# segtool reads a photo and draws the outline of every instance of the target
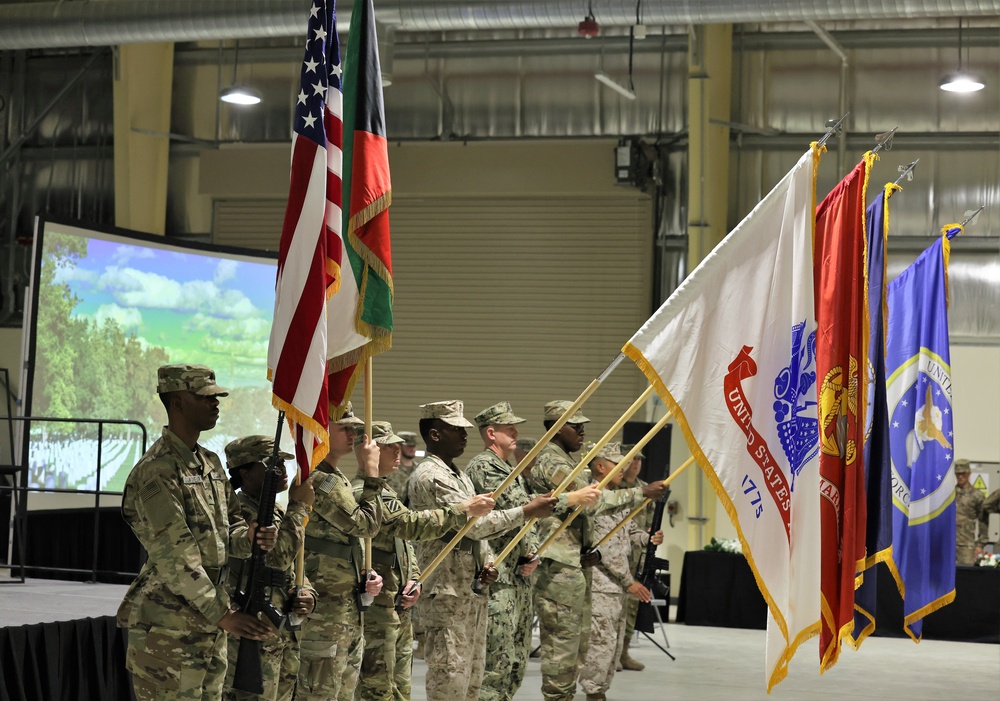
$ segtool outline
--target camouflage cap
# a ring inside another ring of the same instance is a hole
[[[544,420],[558,420],[572,406],[573,402],[565,400],[556,400],[548,402],[544,406],[544,412],[543,416]],[[566,423],[579,424],[590,422],[590,419],[586,417],[578,410]]]
[[[372,424],[372,434],[371,438],[379,445],[391,445],[404,443],[404,439],[394,433],[392,428],[391,423],[383,421],[374,421]]]
[[[400,431],[397,435],[403,440],[403,444],[409,446],[418,446],[418,437],[416,433],[408,431]]]
[[[529,452],[537,443],[537,439],[530,437],[518,438],[516,445],[516,449],[520,451]]]
[[[364,428],[365,422],[354,414],[352,404],[349,400],[346,405],[346,408],[341,418],[334,422],[333,423],[340,425],[346,425]]]
[[[626,444],[622,443],[621,448],[622,454],[625,455],[635,447],[635,444]],[[640,449],[633,457],[633,459],[645,459],[645,456]]]
[[[481,429],[493,425],[512,425],[525,423],[526,419],[520,418],[513,413],[509,402],[504,401],[493,405],[479,412],[474,418],[476,425]]]
[[[602,458],[611,462],[616,465],[624,458],[621,442],[609,442],[597,453],[596,457]]]
[[[970,461],[967,459],[958,459],[954,461],[954,471],[956,474],[963,473],[967,473],[971,472]]]
[[[230,471],[249,463],[266,461],[272,453],[274,446],[273,438],[265,435],[253,435],[233,440],[225,446],[227,466]],[[294,456],[279,449],[279,457],[283,460],[292,460]]]
[[[437,418],[452,426],[468,428],[475,428],[475,426],[463,417],[463,402],[459,400],[452,400],[425,404],[420,406],[421,413],[420,418],[424,419]]]
[[[177,391],[192,391],[201,396],[228,396],[228,391],[217,385],[214,371],[207,366],[194,364],[176,364],[161,366],[157,371],[157,393],[165,393]]]

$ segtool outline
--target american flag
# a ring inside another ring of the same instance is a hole
[[[329,410],[327,369],[328,335],[326,302],[340,287],[343,256],[341,212],[342,206],[343,114],[340,51],[336,28],[336,3],[314,0],[309,15],[305,50],[295,108],[292,144],[290,189],[282,231],[276,283],[275,309],[268,353],[268,375],[273,384],[273,405],[285,412],[296,438],[296,459],[301,480],[327,455]]]

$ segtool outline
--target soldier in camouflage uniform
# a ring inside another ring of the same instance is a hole
[[[968,459],[955,460],[954,469],[957,484],[955,495],[957,527],[956,532],[956,560],[958,565],[975,565],[977,552],[981,552],[981,546],[986,543],[987,533],[981,533],[977,543],[976,528],[982,516],[984,498],[982,492],[972,486],[969,482],[971,470]]]
[[[309,480],[290,489],[288,511],[276,502],[274,509],[274,524],[278,531],[276,543],[265,559],[267,565],[285,571],[288,578],[288,588],[272,588],[271,603],[280,611],[291,610],[303,618],[314,609],[315,591],[305,581],[302,591],[296,595],[293,587],[295,558],[304,538],[304,521],[314,500],[314,490]],[[258,695],[233,689],[236,661],[240,644],[239,636],[228,635],[228,669],[223,697],[227,701],[251,701],[255,699],[267,699],[271,701],[291,701],[294,695],[299,667],[298,634],[283,629],[260,646],[264,694]],[[266,471],[265,461],[270,459],[274,445],[273,437],[257,435],[234,440],[227,445],[225,450],[231,485],[237,492],[244,518],[249,521],[256,519],[260,508],[260,498]],[[239,584],[244,560],[230,557],[227,592],[232,596]],[[277,494],[288,489],[287,473],[277,487]],[[278,456],[283,461],[294,459],[291,454],[279,451]]]
[[[221,698],[227,665],[226,632],[262,641],[271,635],[268,626],[250,616],[232,610],[224,587],[229,556],[250,556],[253,524],[249,528],[217,455],[198,444],[201,432],[213,429],[219,417],[218,398],[228,393],[216,384],[214,372],[204,365],[167,365],[158,369],[157,391],[167,411],[168,425],[127,477],[122,500],[122,513],[149,556],[127,593],[117,613],[118,626],[128,629],[126,664],[137,700]],[[278,530],[272,526],[257,533],[257,541],[265,551],[272,549]]]
[[[626,626],[621,655],[616,670],[643,671],[645,665],[629,655],[629,647],[633,637],[640,600],[635,597],[627,597],[625,607]],[[638,477],[645,457],[640,451],[633,459],[629,466],[623,471],[624,475],[617,489],[626,489],[644,486],[648,483]],[[633,545],[629,558],[629,566],[632,573],[639,571],[646,548],[642,545]],[[632,519],[643,533],[648,533],[652,521],[653,509],[649,506]],[[628,453],[632,449],[633,445],[622,445],[621,449],[623,453]]]
[[[593,520],[597,515],[638,505],[645,498],[658,498],[667,490],[661,483],[624,490],[595,491],[596,503],[592,499],[581,503],[587,507],[542,555],[535,583],[535,601],[540,627],[542,667],[542,692],[544,700],[569,701],[575,693],[578,671],[585,658],[591,626],[590,581],[589,567],[598,559],[590,550],[596,542],[593,533]],[[587,418],[578,412],[559,430],[551,442],[542,449],[532,473],[532,485],[536,493],[554,490],[576,468],[576,462],[569,455],[582,447]],[[538,538],[543,544],[575,507],[568,494],[562,494],[552,516],[539,524]],[[559,400],[544,405],[544,422],[547,430],[566,412],[572,402]],[[582,473],[571,486],[584,494],[590,480]]]
[[[629,561],[630,553],[635,546],[645,547],[650,538],[632,520],[601,547],[601,561],[592,569],[592,628],[585,660],[580,671],[580,684],[589,701],[606,701],[606,692],[610,687],[621,653],[626,625],[626,600],[631,599],[648,602],[651,598],[649,590],[640,582],[635,581]],[[591,462],[591,472],[595,482],[604,479],[623,458],[619,443],[608,443]],[[618,511],[601,514],[594,519],[594,536],[598,541],[610,532],[628,513],[628,507]],[[606,485],[613,490],[620,485],[623,475],[622,470]],[[662,542],[662,532],[658,532],[653,539],[653,543]]]
[[[421,620],[425,630],[426,689],[428,701],[474,701],[478,699],[484,669],[488,607],[486,594],[473,592],[473,582],[478,578],[483,585],[491,584],[499,574],[491,565],[492,554],[485,540],[502,532],[521,525],[527,517],[549,513],[555,500],[548,497],[537,497],[529,503],[512,509],[494,511],[477,522],[460,544],[447,555],[440,566],[427,578],[420,604]],[[427,455],[416,467],[409,483],[410,507],[414,509],[436,509],[463,502],[475,496],[475,489],[470,478],[455,465],[454,460],[464,452],[467,440],[467,428],[472,426],[462,414],[462,401],[449,401],[421,405],[420,432],[427,445]],[[424,566],[431,562],[451,539],[448,535],[441,539],[417,544],[417,555]]]
[[[360,679],[354,697],[360,701],[407,701],[410,697],[410,687],[413,634],[410,610],[420,597],[421,588],[417,580],[420,570],[411,541],[436,539],[463,526],[470,516],[482,517],[491,511],[495,502],[489,496],[477,496],[463,503],[432,510],[410,511],[390,487],[386,486],[381,494],[384,516],[382,527],[372,541],[372,561],[384,574],[384,587],[364,617],[364,655],[360,670]],[[397,469],[403,438],[393,433],[391,424],[387,422],[372,422],[372,434],[380,449],[379,475],[385,479]],[[356,480],[354,484],[356,495],[363,489],[363,483]],[[397,594],[401,603],[396,607]]]
[[[381,589],[382,581],[373,565],[372,579],[363,570],[364,556],[361,539],[376,536],[383,519],[382,503],[379,498],[384,482],[378,475],[378,446],[367,440],[355,445],[362,485],[361,494],[356,501],[350,481],[337,467],[338,461],[351,452],[356,432],[364,431],[364,422],[354,416],[349,406],[341,419],[330,424],[330,452],[311,477],[315,490],[314,513],[305,527],[305,573],[318,593],[317,606],[303,627],[300,649],[301,660],[296,701],[334,701],[350,697],[341,694],[342,687],[354,688],[352,659],[360,661],[362,653],[361,617],[356,598],[359,583],[364,578],[367,593],[375,597]]]
[[[983,545],[989,544],[989,516],[994,513],[1000,513],[1000,489],[996,489],[985,498],[983,504],[979,527],[980,539]],[[994,543],[994,548],[993,552],[997,552]]]
[[[386,478],[386,483],[405,506],[407,502],[407,483],[416,463],[415,456],[417,445],[417,436],[414,432],[400,431],[397,436],[403,441],[400,445],[401,456],[398,469],[390,473]]]
[[[518,437],[514,451],[513,459],[508,460],[515,468],[520,462],[531,450],[537,443],[536,439],[529,437]],[[537,456],[530,461],[530,462],[521,474],[526,484],[526,490],[531,478],[531,472],[537,460]]]
[[[498,567],[499,575],[489,592],[485,673],[479,697],[480,701],[510,701],[521,686],[529,654],[533,616],[531,576],[540,560],[534,555],[538,543],[530,532]],[[518,440],[518,425],[526,421],[514,414],[508,402],[501,402],[481,411],[474,419],[482,437],[486,449],[471,459],[465,471],[472,481],[477,492],[492,493],[512,472],[509,460]],[[524,476],[519,475],[511,485],[497,497],[497,508],[513,509],[530,501]],[[503,550],[517,532],[509,531],[490,540],[490,546],[495,553]]]

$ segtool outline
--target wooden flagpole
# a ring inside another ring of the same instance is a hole
[[[598,489],[603,489],[623,468],[629,464],[632,460],[651,439],[667,424],[672,417],[671,413],[667,412],[642,438],[604,478],[597,485]],[[579,506],[572,512],[536,551],[536,555],[541,555],[586,507]]]
[[[532,462],[540,452],[616,368],[626,357],[620,353],[597,378],[592,381],[563,414],[522,459],[511,473],[492,493],[495,497],[504,491]],[[479,517],[472,517],[456,534],[452,539],[423,570],[417,581],[423,583],[443,561],[448,554],[457,546],[462,539],[473,527]]]
[[[594,547],[595,550],[607,543],[610,539],[650,504],[655,500],[647,497],[641,504],[630,511],[628,515],[624,518],[601,539]],[[691,456],[667,477],[663,481],[664,485],[668,485],[672,482],[674,478],[693,464],[694,464],[695,458]]]
[[[551,496],[557,497],[573,485],[577,477],[602,448],[613,438],[624,425],[646,402],[652,396],[654,389],[650,385],[606,432],[602,437],[553,491]],[[494,565],[502,563],[522,539],[528,534],[539,519],[531,518],[524,525],[516,535],[510,540],[506,546],[494,559]]]

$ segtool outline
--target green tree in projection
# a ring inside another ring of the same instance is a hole
[[[220,420],[218,426],[220,431],[232,434],[250,434],[274,435],[278,413],[271,408],[271,387],[267,387],[238,387],[229,389],[230,395],[220,401]]]
[[[65,283],[56,282],[57,272],[75,268],[77,260],[87,254],[87,239],[51,233],[46,234],[45,247],[47,252],[41,263],[38,293],[38,323],[36,331],[36,348],[45,350],[45,354],[39,354],[35,373],[32,414],[65,418],[75,415],[77,403],[76,370],[79,348],[75,342],[81,335],[80,322],[70,317],[79,300]],[[71,425],[55,423],[47,426],[45,430],[65,435],[72,431]]]

